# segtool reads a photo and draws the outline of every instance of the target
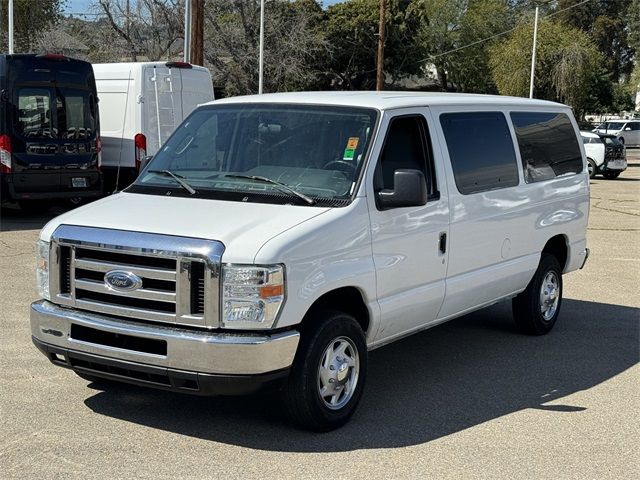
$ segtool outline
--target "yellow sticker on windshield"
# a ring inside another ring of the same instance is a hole
[[[359,137],[350,137],[348,140],[348,142],[346,148],[348,150],[354,150],[357,148],[359,141]]]

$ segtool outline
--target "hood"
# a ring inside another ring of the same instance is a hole
[[[125,193],[119,193],[56,217],[43,228],[40,237],[48,242],[57,227],[61,224],[171,235],[222,241],[225,246],[224,261],[232,263],[253,263],[256,254],[262,245],[275,236],[329,210],[325,208],[302,206],[235,202],[195,198],[171,197]]]

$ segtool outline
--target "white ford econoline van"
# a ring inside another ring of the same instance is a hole
[[[144,156],[155,154],[179,124],[200,104],[208,102],[214,99],[211,75],[208,69],[182,62],[140,62],[136,63],[117,63],[93,64],[99,101],[102,137],[102,167],[105,185],[105,191],[109,192],[126,187],[137,178]]]
[[[32,341],[55,364],[69,368],[88,380],[108,379],[197,394],[243,393],[279,380],[286,409],[296,423],[314,430],[329,430],[347,422],[361,398],[367,372],[367,351],[504,299],[513,299],[513,316],[521,331],[536,335],[549,332],[558,319],[562,301],[563,274],[582,268],[587,258],[586,235],[589,207],[589,183],[580,132],[569,108],[560,104],[519,98],[449,94],[344,92],[279,94],[231,98],[197,108],[171,136],[133,184],[123,192],[59,216],[43,228],[38,243],[38,288],[43,299],[31,305]]]

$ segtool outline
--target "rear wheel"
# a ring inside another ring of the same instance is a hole
[[[614,179],[618,178],[621,172],[619,171],[606,171],[608,172],[604,172],[603,176],[607,179]]]
[[[594,161],[588,158],[587,160],[588,164],[588,170],[589,178],[592,179],[596,176],[597,172],[597,167]]]
[[[525,290],[512,300],[512,304],[514,320],[519,329],[524,333],[532,335],[542,335],[548,333],[554,326],[558,318],[562,301],[562,269],[556,257],[543,251],[539,265],[533,278]]]
[[[288,415],[294,423],[306,429],[317,431],[328,431],[339,427],[346,423],[354,413],[362,395],[367,367],[367,352],[364,334],[360,326],[353,317],[342,312],[324,311],[318,313],[309,319],[308,328],[303,329],[301,340],[289,377],[282,391],[284,404]]]

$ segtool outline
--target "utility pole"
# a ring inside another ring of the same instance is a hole
[[[190,46],[191,38],[191,25],[192,21],[191,8],[191,0],[185,0],[185,8],[184,31],[183,58],[184,62],[190,62],[191,44]]]
[[[204,65],[204,0],[191,0],[191,63],[194,65]]]
[[[536,56],[537,38],[538,18],[539,12],[539,8],[540,7],[536,6],[535,13],[534,28],[532,50],[531,70],[530,79],[530,83],[529,98],[533,98],[534,83],[535,69]]]
[[[13,0],[9,0],[8,3],[8,53],[13,55],[14,51],[14,9]]]
[[[259,84],[258,93],[261,94],[263,93],[263,86],[264,64],[264,0],[261,0],[260,7],[260,26],[259,49]]]
[[[380,0],[379,26],[378,43],[377,60],[376,83],[376,91],[382,91],[384,87],[384,73],[383,69],[384,59],[385,27],[385,19],[387,0]]]

